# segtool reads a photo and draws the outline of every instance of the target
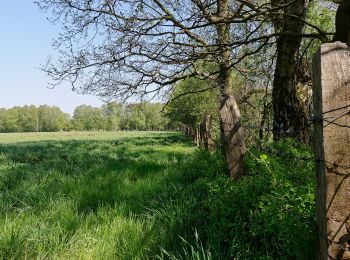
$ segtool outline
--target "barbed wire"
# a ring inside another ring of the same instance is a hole
[[[261,153],[266,153],[270,156],[274,156],[282,158],[284,160],[293,160],[309,162],[309,161],[313,161],[318,164],[324,169],[326,175],[337,175],[343,177],[342,182],[350,176],[350,164],[342,164],[335,162],[328,161],[323,158],[316,158],[313,156],[300,156],[290,153],[288,153],[269,148],[260,148]],[[350,120],[341,120],[339,123],[339,120],[350,114],[350,104],[342,106],[326,111],[311,118],[306,126],[302,130],[309,128],[318,123],[318,127],[322,126],[323,129],[327,127],[331,126],[350,129]],[[345,244],[343,242],[335,240],[335,235],[332,237],[327,236],[324,238],[328,241],[328,245],[332,245],[342,251],[342,255],[343,254],[350,251],[350,244],[348,240]],[[255,129],[257,128],[261,131],[271,132],[271,128],[269,127],[254,126],[250,125],[246,125],[242,128],[251,129]],[[292,151],[294,147],[291,146],[286,148]],[[328,258],[335,259],[329,253],[328,254]],[[341,228],[339,228],[336,232],[337,235]],[[348,216],[347,220],[343,222],[346,223],[350,216]],[[320,232],[319,236],[324,237]],[[330,208],[331,202],[328,207]]]
[[[331,125],[343,128],[350,128],[350,119],[348,124],[340,123],[336,121],[347,115],[350,115],[350,104],[346,104],[348,105],[341,106],[328,110],[309,119],[307,125],[300,130],[304,130],[313,126],[318,123],[323,123],[322,127],[325,128]],[[314,156],[297,156],[289,153],[285,153],[280,151],[276,151],[270,148],[260,148],[260,152],[261,151],[269,155],[279,157],[288,160],[315,161],[315,163],[324,163],[328,173],[332,173],[345,176],[350,176],[350,173],[340,173],[334,169],[350,170],[350,165],[342,165],[338,163],[328,161],[318,158],[314,158]],[[247,124],[242,124],[241,127],[247,130],[259,130],[268,133],[273,134],[273,128],[259,125]],[[330,113],[334,113],[338,111],[345,110],[345,111],[335,115],[325,117],[325,115],[329,115]],[[293,146],[288,148],[293,149]]]
[[[350,115],[350,104],[340,106],[323,112],[312,117],[308,121],[306,125],[302,128],[297,130],[302,131],[308,128],[310,128],[316,124],[323,124],[322,127],[325,128],[331,125],[343,128],[350,128],[350,121],[349,124],[338,123],[337,121],[347,115]],[[276,151],[273,149],[264,147],[260,147],[260,151],[261,151],[271,156],[274,156],[289,160],[311,161],[312,160],[316,163],[323,162],[329,171],[327,172],[333,172],[336,174],[347,176],[350,176],[350,173],[343,173],[335,172],[334,169],[340,168],[343,170],[350,170],[350,165],[341,165],[337,163],[333,162],[326,161],[319,158],[314,158],[314,156],[298,156],[288,153],[284,153],[280,151]],[[272,126],[260,124],[256,125],[242,121],[241,121],[239,126],[245,130],[257,130],[262,131],[265,133],[274,134],[274,130]],[[347,110],[339,114],[328,116],[324,116],[344,109]],[[291,146],[290,149],[294,149]]]
[[[350,108],[350,104],[343,106],[332,109],[324,112],[309,119],[307,124],[306,125],[306,126],[299,130],[304,130],[311,127],[316,123],[319,123],[323,121],[327,123],[323,125],[323,129],[324,128],[330,125],[335,125],[344,128],[350,128],[350,124],[348,125],[340,124],[336,122],[335,121],[340,119],[345,116],[350,114],[350,109],[346,108]],[[268,133],[272,133],[273,129],[269,127],[262,127],[261,125],[243,124],[242,123],[241,127],[247,129],[255,129],[262,130]],[[347,110],[339,115],[328,117],[324,117],[324,115],[341,110],[344,110],[342,109],[347,109]]]

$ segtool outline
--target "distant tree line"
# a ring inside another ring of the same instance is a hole
[[[161,113],[163,105],[160,103],[142,103],[122,105],[116,102],[112,102],[99,107],[93,107],[89,105],[81,105],[75,108],[73,115],[63,112],[59,107],[55,106],[42,105],[38,107],[33,105],[29,106],[16,106],[8,109],[0,108],[0,132],[6,133],[15,132],[43,132],[66,131],[76,130],[79,131],[100,131],[135,130],[168,130],[172,128],[169,119]]]

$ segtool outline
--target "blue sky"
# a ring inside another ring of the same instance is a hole
[[[11,107],[17,105],[38,105],[42,104],[55,105],[59,106],[65,112],[72,113],[75,107],[81,104],[88,104],[94,106],[99,106],[103,103],[98,98],[93,96],[79,95],[71,91],[68,84],[52,89],[48,89],[49,78],[37,68],[46,61],[48,56],[54,52],[51,46],[52,41],[58,34],[58,27],[51,24],[46,18],[48,14],[42,14],[32,0],[11,0],[9,1],[3,1],[0,10],[0,107]]]

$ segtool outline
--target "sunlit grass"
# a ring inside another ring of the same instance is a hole
[[[195,150],[181,135],[175,133],[133,132],[71,132],[60,133],[0,134],[0,258],[103,259],[143,259],[157,256],[163,248],[176,248],[180,240],[191,228],[192,198],[189,193],[183,193],[185,183],[178,180],[179,174],[177,170],[181,165],[183,160]]]
[[[72,131],[70,132],[44,132],[20,133],[0,133],[0,144],[9,143],[27,142],[34,141],[34,142],[41,141],[46,141],[51,140],[55,141],[76,140],[116,140],[124,138],[142,137],[145,136],[152,137],[150,136],[168,135],[172,133],[166,132],[158,132],[152,131],[153,132],[128,131],[109,132],[103,131]]]
[[[302,158],[311,156],[308,148],[289,140],[268,144],[269,149],[277,152],[270,154],[263,153],[257,149],[251,149],[245,159],[246,176],[234,183],[225,176],[225,166],[221,154],[210,154],[193,147],[191,142],[179,133],[153,132],[72,132],[64,133],[0,134],[0,259],[160,259],[183,260],[242,259],[314,259],[316,235],[315,222],[313,161],[285,159],[277,154],[289,154]]]

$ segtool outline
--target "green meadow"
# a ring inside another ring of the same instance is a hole
[[[0,134],[0,258],[7,258],[104,259],[137,259],[157,255],[163,247],[174,247],[180,241],[178,236],[190,226],[186,223],[191,214],[191,197],[185,198],[180,194],[184,184],[175,180],[179,177],[176,169],[187,156],[194,150],[183,137],[173,133],[125,132],[70,132],[66,133],[44,133]]]
[[[189,139],[178,133],[164,132],[60,132],[52,133],[0,134],[0,259],[198,259],[278,259],[286,256],[298,259],[307,259],[313,251],[314,223],[314,187],[311,162],[297,161],[289,162],[250,150],[246,160],[247,171],[251,174],[237,182],[230,181],[224,174],[224,164],[220,155],[207,153],[194,147]],[[296,156],[303,156],[310,151],[296,144],[287,141],[270,148],[289,152]]]

